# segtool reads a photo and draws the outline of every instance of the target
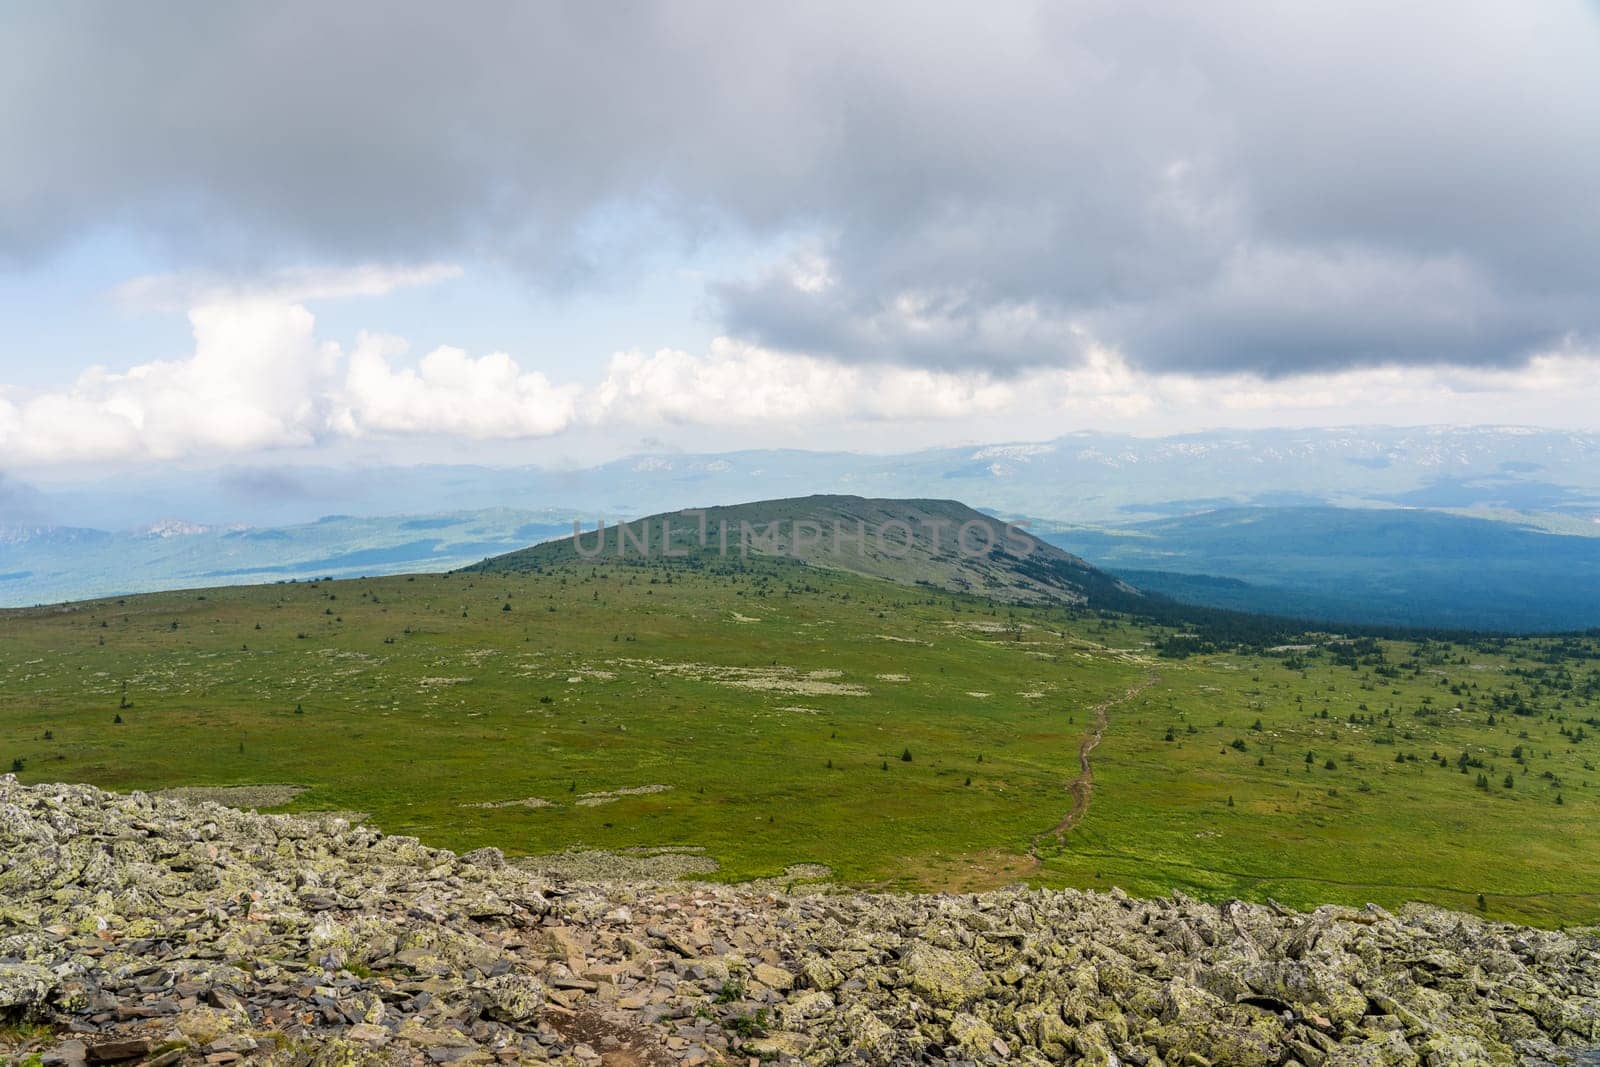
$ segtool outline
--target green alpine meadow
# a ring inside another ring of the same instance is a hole
[[[0,1067],[1600,1067],[1600,3],[1499,3],[733,2],[543,0],[134,3],[0,3]]]
[[[216,799],[265,811],[331,812],[457,851],[492,845],[556,870],[612,865],[733,882],[821,877],[858,888],[967,892],[1018,883],[1312,906],[1425,901],[1498,919],[1555,927],[1600,920],[1600,642],[1593,638],[1346,633],[1180,606],[1139,592],[1040,542],[1023,558],[998,545],[975,562],[927,539],[934,520],[994,522],[951,502],[822,497],[711,511],[709,549],[698,546],[696,519],[667,516],[685,554],[579,554],[595,544],[594,530],[455,572],[186,591],[83,602],[0,614],[0,750],[21,782],[68,781]],[[754,520],[878,521],[899,514],[919,532],[905,544],[799,557],[772,550],[715,552],[717,524]]]

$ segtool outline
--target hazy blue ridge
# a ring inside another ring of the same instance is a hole
[[[1410,509],[1338,509],[1322,508],[1228,509],[1109,528],[1043,532],[1040,537],[1117,574],[1141,589],[1208,606],[1369,624],[1526,631],[1585,629],[1600,626],[1600,538],[1559,535],[1516,523]]]

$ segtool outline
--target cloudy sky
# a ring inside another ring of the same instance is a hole
[[[0,4],[0,471],[31,473],[238,460],[574,462],[660,443],[707,450],[755,445],[875,448],[1050,436],[1088,427],[1154,434],[1210,426],[1509,422],[1595,429],[1600,387],[1600,6],[1586,0],[1299,3],[1292,1],[1006,3],[319,4]]]

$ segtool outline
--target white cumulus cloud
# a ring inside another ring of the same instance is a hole
[[[93,365],[64,387],[26,392],[0,387],[0,460],[14,466],[216,459],[280,448],[305,447],[341,437],[394,435],[455,435],[477,440],[537,437],[560,432],[575,418],[577,386],[555,386],[541,372],[524,370],[504,352],[474,358],[458,348],[442,347],[424,356],[414,368],[401,364],[407,346],[401,339],[363,333],[348,357],[338,343],[317,338],[315,317],[299,300],[379,293],[449,275],[454,268],[368,268],[350,271],[293,271],[273,276],[252,291],[213,286],[175,277],[139,280],[137,298],[153,307],[181,294],[205,300],[187,311],[195,346],[186,358],[148,362],[121,371]]]
[[[851,365],[809,356],[775,352],[726,338],[717,338],[704,357],[676,349],[622,352],[612,356],[605,378],[588,396],[588,415],[592,420],[656,421],[704,424],[848,418],[878,419],[951,418],[1003,409],[1014,400],[1013,388],[982,373],[952,373],[895,366]]]
[[[522,370],[508,354],[497,352],[475,359],[459,348],[441,347],[424,356],[416,369],[395,367],[394,360],[407,350],[403,339],[364,333],[352,352],[340,399],[343,406],[333,422],[344,433],[447,434],[479,439],[547,436],[565,428],[574,418],[578,388],[574,385],[555,386],[542,372]]]
[[[1572,341],[1515,366],[1387,365],[1280,376],[1243,371],[1201,374],[1147,369],[1080,332],[1081,357],[1056,366],[996,375],[980,370],[843,361],[718,337],[703,353],[671,348],[617,352],[594,382],[560,381],[502,351],[475,356],[458,347],[440,346],[414,359],[404,338],[363,332],[349,349],[317,335],[316,318],[299,299],[382,291],[432,276],[434,268],[276,274],[255,292],[196,288],[207,299],[187,310],[194,346],[188,356],[117,369],[93,365],[62,386],[30,391],[0,387],[0,464],[10,467],[176,461],[205,462],[281,449],[337,446],[338,441],[384,439],[519,441],[611,428],[686,427],[704,448],[737,436],[749,444],[813,443],[816,429],[829,427],[839,448],[883,443],[886,425],[902,429],[901,444],[1048,437],[1084,428],[1155,432],[1225,426],[1407,424],[1429,421],[1585,426],[1600,407],[1600,353]]]
[[[118,373],[99,366],[88,368],[67,388],[0,402],[0,451],[15,461],[38,463],[190,458],[314,443],[324,422],[324,385],[338,369],[339,347],[315,339],[313,317],[303,306],[251,301],[196,308],[189,313],[196,346],[189,359],[146,363]]]

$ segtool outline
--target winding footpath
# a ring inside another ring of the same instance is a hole
[[[1092,709],[1093,721],[1091,728],[1079,744],[1079,757],[1080,772],[1068,786],[1073,801],[1070,809],[1055,826],[1035,836],[1030,843],[1029,853],[1037,863],[1039,857],[1037,852],[1040,842],[1047,837],[1053,837],[1058,844],[1064,839],[1065,834],[1077,825],[1088,811],[1093,791],[1093,773],[1090,755],[1099,744],[1109,723],[1109,711],[1113,707],[1131,700],[1159,681],[1159,675],[1152,673],[1122,693],[1094,705]]]

